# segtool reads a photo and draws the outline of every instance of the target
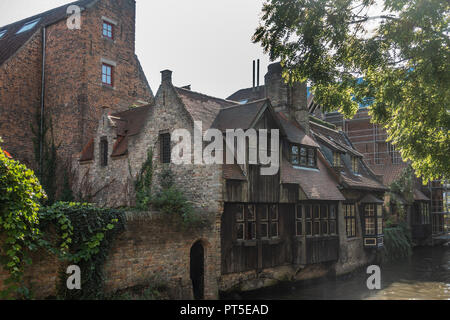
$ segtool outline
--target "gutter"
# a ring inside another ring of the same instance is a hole
[[[40,126],[39,157],[40,179],[42,183],[43,171],[43,150],[44,136],[43,138],[44,132],[44,120],[45,100],[44,102],[45,96],[45,75],[46,53],[46,31],[47,27],[45,25],[42,29],[42,58],[41,91],[41,99],[40,122]]]

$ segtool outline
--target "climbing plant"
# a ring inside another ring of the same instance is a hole
[[[153,169],[153,150],[149,149],[147,153],[147,158],[144,163],[139,173],[135,182],[136,202],[136,207],[141,210],[146,210],[148,209],[152,199],[152,191]],[[129,162],[129,169],[131,174],[131,166]]]
[[[46,236],[41,238],[40,245],[59,257],[63,264],[60,275],[60,282],[58,286],[58,298],[71,300],[100,299],[104,297],[103,287],[104,283],[103,268],[113,241],[124,228],[124,216],[121,211],[110,209],[101,209],[90,204],[69,203],[59,202],[49,207],[42,208],[39,213],[42,229]],[[79,265],[82,276],[81,290],[67,290],[66,283],[65,265]],[[52,230],[56,227],[57,241],[52,235]]]
[[[2,268],[8,272],[10,276],[5,283],[9,286],[0,294],[0,298],[6,298],[18,293],[24,270],[25,265],[31,263],[28,252],[36,248],[36,241],[39,235],[39,222],[38,211],[40,207],[40,200],[45,199],[46,195],[33,171],[29,170],[26,166],[11,158],[11,156],[0,148],[0,241],[1,245],[0,252],[0,261]]]
[[[406,217],[406,213],[404,205],[399,199],[398,196],[399,195],[405,199],[408,205],[414,203],[414,183],[415,177],[413,168],[408,165],[397,179],[391,183],[389,193],[391,206],[394,208],[396,213],[399,217],[399,221],[405,221]],[[387,219],[387,225],[390,226],[394,224],[393,216],[391,212],[391,214]]]
[[[55,171],[57,173],[57,154],[58,146],[56,146],[54,138],[52,119],[50,115],[46,115],[42,121],[41,118],[41,114],[37,113],[35,126],[31,125],[31,129],[34,135],[33,140],[35,160],[38,165],[36,172],[39,179],[48,196],[44,204],[51,205],[56,201],[57,184]]]

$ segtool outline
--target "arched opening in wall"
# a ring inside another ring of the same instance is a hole
[[[204,255],[205,251],[203,245],[201,241],[197,241],[191,248],[190,257],[190,275],[192,282],[193,286],[194,300],[200,300],[204,299],[204,278],[205,260]]]

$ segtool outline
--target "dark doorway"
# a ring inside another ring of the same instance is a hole
[[[194,300],[204,300],[204,248],[201,242],[199,241],[192,246],[190,254],[190,275],[192,282],[193,286]]]

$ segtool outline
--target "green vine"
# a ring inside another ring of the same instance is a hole
[[[58,298],[71,300],[100,299],[104,297],[103,287],[104,281],[103,268],[113,241],[124,228],[124,217],[121,211],[106,209],[101,209],[89,204],[67,203],[60,202],[40,210],[40,216],[42,228],[47,236],[41,239],[41,245],[52,253],[57,255],[63,263],[58,290]],[[77,265],[81,268],[82,280],[82,289],[71,291],[66,289],[66,277],[64,266],[71,264]],[[56,226],[58,239],[55,243],[51,236],[51,229]]]
[[[31,263],[29,256],[29,251],[36,249],[35,243],[39,236],[39,222],[38,211],[40,206],[39,201],[46,197],[45,193],[33,171],[29,170],[27,167],[12,159],[9,154],[0,148],[0,241],[2,245],[0,249],[0,262],[3,269],[9,273],[9,277],[5,282],[7,285],[6,289],[0,293],[0,298],[9,298],[19,293],[25,265]]]
[[[149,149],[147,154],[147,158],[142,167],[139,173],[135,182],[136,201],[136,205],[137,209],[142,210],[147,210],[152,200],[152,191],[153,169],[153,150]],[[129,162],[129,168],[131,173],[131,165]]]
[[[390,195],[390,204],[393,208],[398,216],[400,221],[406,221],[406,212],[405,208],[403,204],[400,200],[398,196],[403,197],[408,204],[412,204],[414,201],[414,173],[413,168],[409,166],[404,169],[402,173],[395,181],[391,183],[390,188],[389,197]],[[393,211],[387,219],[387,226],[393,226],[394,224]]]
[[[45,189],[47,194],[46,205],[51,205],[56,201],[57,185],[56,176],[55,172],[57,172],[57,154],[58,146],[56,146],[54,138],[52,119],[49,115],[45,116],[42,122],[43,126],[41,131],[41,114],[37,112],[36,120],[37,128],[30,126],[34,136],[32,140],[33,140],[35,160],[38,165],[36,172],[44,189]],[[41,141],[42,143],[42,164],[41,161]]]

